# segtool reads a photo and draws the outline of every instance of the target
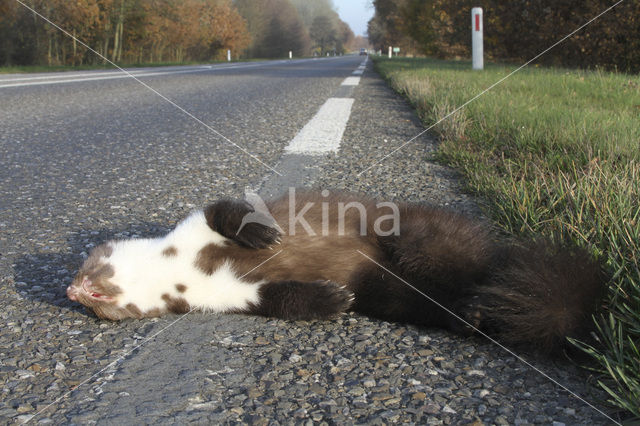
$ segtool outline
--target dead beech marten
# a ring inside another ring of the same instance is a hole
[[[246,201],[220,200],[190,215],[165,237],[108,242],[94,249],[67,290],[68,297],[92,309],[98,317],[114,320],[158,316],[168,312],[183,313],[193,310],[255,314],[293,320],[328,318],[349,310],[380,319],[449,329],[467,335],[476,327],[508,345],[524,345],[545,353],[563,347],[567,336],[581,338],[590,328],[592,315],[603,292],[605,279],[600,265],[581,249],[559,248],[547,243],[517,243],[499,238],[483,223],[444,209],[409,203],[385,203],[353,194],[289,190],[289,194],[256,209]],[[419,292],[438,302],[445,310]]]

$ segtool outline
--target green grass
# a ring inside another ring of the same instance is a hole
[[[541,235],[590,247],[597,255],[603,256],[613,276],[604,312],[596,318],[599,339],[603,345],[594,348],[574,342],[594,358],[602,388],[608,392],[611,403],[636,417],[640,417],[640,82],[639,76],[606,72],[540,68],[527,68],[515,74],[435,127],[441,141],[437,158],[463,172],[468,189],[480,196],[489,214],[508,232],[523,236]],[[376,58],[376,67],[395,89],[409,99],[427,125],[434,123],[511,72],[515,67],[489,64],[484,71],[473,71],[469,62],[442,61],[427,59],[392,59]]]

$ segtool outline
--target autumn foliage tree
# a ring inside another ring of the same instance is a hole
[[[229,48],[235,57],[285,57],[290,50],[296,57],[328,51],[343,53],[354,39],[353,33],[347,24],[340,20],[331,0],[24,0],[25,3],[95,50],[99,55],[91,52],[72,38],[50,25],[14,0],[0,0],[0,65],[62,64],[71,65],[112,61],[123,63],[204,61],[224,58]],[[321,40],[311,38],[311,27],[316,17],[325,23],[331,34]]]
[[[484,8],[485,30],[485,54],[493,59],[523,62],[537,55],[557,42],[560,38],[581,26],[614,4],[615,0],[518,0],[507,2],[496,0],[373,0],[376,13],[369,23],[369,38],[376,48],[385,49],[391,45],[400,47],[403,52],[431,55],[445,58],[470,57],[470,12],[472,7],[479,6]],[[590,67],[598,66],[632,72],[640,72],[640,1],[625,1],[561,44],[543,55],[538,62],[551,65]]]
[[[320,51],[319,53],[322,54],[332,49],[336,43],[336,30],[333,25],[333,23],[327,15],[320,15],[314,19],[310,28],[310,35],[313,40]]]
[[[343,53],[352,47],[354,36],[353,32],[347,23],[341,20],[331,0],[290,0],[296,8],[311,38],[313,51],[314,54],[322,54],[329,52]]]
[[[222,58],[228,49],[237,52],[244,50],[250,41],[245,22],[230,0],[24,0],[28,5],[108,59],[117,62],[143,62],[205,60]],[[70,64],[93,63],[105,61],[13,0],[0,0],[0,64]]]
[[[301,56],[308,53],[310,46],[310,39],[298,12],[289,0],[236,0],[235,5],[247,23],[247,27],[251,36],[251,43],[246,52],[246,56],[267,58],[284,57],[291,51],[295,56]]]
[[[295,56],[300,56],[329,51],[343,53],[353,38],[353,33],[347,24],[341,21],[330,0],[235,0],[234,4],[246,22],[252,41],[246,53],[251,57],[283,57],[291,50]],[[322,40],[318,39],[318,32],[312,29],[315,19],[320,19],[323,23],[324,34]]]

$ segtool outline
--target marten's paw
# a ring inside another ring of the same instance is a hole
[[[309,284],[311,292],[309,301],[312,310],[310,318],[318,318],[318,319],[334,317],[349,310],[355,301],[355,295],[347,287],[331,281],[316,281]]]
[[[347,311],[352,305],[355,299],[354,294],[344,286],[328,281],[303,282],[293,281],[283,281],[264,284],[260,289],[261,302],[253,307],[247,312],[289,320],[301,320],[328,319]]]
[[[456,333],[464,336],[468,336],[480,330],[484,326],[483,321],[485,316],[483,312],[486,308],[482,303],[480,296],[475,296],[459,305],[454,311],[458,317],[450,315],[449,328]]]
[[[254,248],[258,249],[265,248],[280,241],[280,230],[278,225],[273,218],[267,213],[256,211],[252,205],[245,201],[238,200],[224,199],[211,204],[204,209],[205,218],[209,227],[223,236],[239,244],[250,248]]]
[[[254,222],[248,222],[242,224],[233,239],[239,243],[248,247],[258,249],[266,248],[274,244],[279,244],[281,240],[281,233],[277,228],[266,225],[262,223]]]

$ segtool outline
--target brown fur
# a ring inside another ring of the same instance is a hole
[[[266,280],[271,281],[291,280],[296,281],[322,281],[326,280],[346,284],[353,281],[353,274],[360,264],[369,262],[357,249],[373,258],[377,258],[382,254],[370,229],[375,219],[390,212],[384,210],[377,212],[374,205],[371,201],[354,196],[342,197],[335,195],[330,198],[314,199],[312,193],[296,194],[296,211],[300,212],[307,202],[315,202],[314,206],[305,213],[304,217],[316,236],[310,236],[301,224],[297,224],[294,236],[289,230],[289,209],[288,200],[279,200],[268,204],[271,213],[283,231],[280,244],[267,249],[258,250],[235,244],[223,246],[211,244],[201,249],[194,264],[207,274],[211,274],[226,261],[231,263],[237,273],[250,281]],[[344,235],[339,235],[337,216],[338,212],[338,199],[345,204],[351,201],[361,201],[367,208],[367,219],[361,225],[359,211],[349,208],[345,213]],[[328,202],[329,224],[323,235],[322,206],[321,202]],[[360,226],[364,226],[366,235],[360,236]],[[281,256],[276,253],[282,251]]]
[[[588,335],[592,324],[591,318],[596,302],[604,297],[603,273],[599,265],[584,258],[588,255],[582,250],[561,249],[541,240],[530,244],[513,246],[501,267],[493,272],[483,289],[483,304],[480,308],[481,315],[486,318],[486,325],[506,343],[536,342],[544,352],[563,345],[566,336],[581,339],[589,339]]]
[[[172,246],[166,248],[162,251],[162,255],[166,257],[172,257],[177,256],[177,254],[178,252],[176,248]]]
[[[94,269],[100,265],[100,258],[109,258],[113,252],[113,248],[108,244],[102,244],[92,249],[91,254],[87,259],[83,265],[81,271],[84,270],[86,271]]]
[[[98,317],[103,319],[118,320],[129,318],[138,318],[158,316],[162,314],[159,312],[147,312],[143,314],[137,306],[133,304],[128,304],[123,308],[119,308],[114,305],[106,303],[93,303],[92,306],[86,305],[92,308],[95,313]]]
[[[181,298],[175,298],[166,293],[162,295],[162,300],[165,301],[166,305],[168,311],[173,313],[182,314],[189,312],[190,308],[189,304],[187,303],[185,299]]]
[[[76,277],[73,285],[80,286],[86,276],[93,284],[96,291],[105,295],[114,297],[122,292],[120,288],[109,281],[115,274],[113,267],[109,264],[101,264],[96,261],[92,261],[94,257],[90,257],[88,262],[85,264]],[[88,299],[87,303],[92,303],[92,301]],[[82,304],[86,304],[83,300]]]

